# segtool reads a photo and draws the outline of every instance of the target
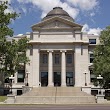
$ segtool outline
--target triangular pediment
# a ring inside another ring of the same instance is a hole
[[[33,31],[34,30],[40,28],[59,28],[57,27],[62,28],[75,28],[82,29],[82,26],[74,22],[69,21],[69,20],[64,19],[60,17],[53,17],[47,20],[43,21],[42,21],[39,23],[32,26]]]

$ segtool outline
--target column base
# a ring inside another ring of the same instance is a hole
[[[66,83],[63,83],[62,85],[61,83],[61,87],[66,87]]]
[[[54,85],[52,84],[48,84],[48,87],[54,87]]]

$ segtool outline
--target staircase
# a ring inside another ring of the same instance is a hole
[[[95,103],[95,97],[90,95],[86,93],[81,91],[81,88],[77,87],[41,87],[37,88],[34,88],[30,91],[20,96],[16,96],[16,98],[15,103],[18,104],[22,103],[23,104],[86,104]]]

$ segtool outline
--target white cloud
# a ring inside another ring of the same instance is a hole
[[[61,7],[69,13],[69,15],[75,19],[78,15],[80,11],[80,9],[84,11],[87,10],[85,11],[90,11],[97,7],[99,5],[99,1],[97,0],[64,0],[64,2],[61,1],[63,0],[17,0],[20,4],[21,2],[21,7],[19,7],[19,9],[18,8],[17,6],[15,9],[15,10],[22,10],[22,12],[26,14],[28,12],[29,8],[30,7],[25,7],[25,4],[27,4],[31,3],[33,6],[33,10],[35,10],[35,6],[37,11],[38,7],[41,11],[41,18],[42,18],[54,7],[60,6]],[[93,12],[89,14],[91,17],[95,15],[95,13]],[[9,3],[14,1],[12,0],[0,0],[3,1],[8,1]],[[9,11],[13,11],[8,9],[7,13]]]
[[[84,24],[82,30],[82,32],[86,32],[90,29],[89,28],[88,24]]]
[[[16,0],[20,3],[25,4],[32,3],[34,7],[35,5],[37,9],[38,7],[42,12],[41,18],[42,17],[44,17],[51,9],[52,11],[53,6],[54,7],[60,6],[61,7],[69,13],[69,15],[73,17],[74,18],[76,18],[79,13],[79,9],[71,7],[68,3],[64,2],[61,2],[61,0]]]
[[[64,0],[67,1],[69,4],[70,2],[73,6],[78,7],[83,10],[84,10],[88,11],[94,9],[97,5],[98,7],[99,3],[98,0]]]
[[[13,13],[14,12],[13,8],[9,6],[4,12],[7,13]]]
[[[24,34],[19,34],[16,36],[22,36]]]
[[[16,0],[20,3],[22,4],[20,5],[23,5],[31,3],[33,6],[34,8],[33,9],[34,11],[36,6],[36,10],[39,9],[41,10],[41,18],[42,18],[54,7],[60,6],[61,7],[69,13],[69,15],[75,19],[79,14],[81,10],[84,12],[85,15],[87,11],[88,14],[88,12],[90,13],[89,16],[95,16],[96,11],[95,13],[94,10],[94,9],[96,10],[99,5],[99,0],[62,0],[64,1],[60,0]],[[28,10],[28,8],[25,10],[25,9],[24,7],[23,9],[20,9],[25,13],[29,12],[27,11],[26,10]]]
[[[99,35],[102,30],[102,29],[98,27],[99,28],[90,28],[88,34],[90,34]]]
[[[8,13],[10,13],[14,12],[13,8],[11,6],[7,6],[9,7],[3,12]],[[8,1],[8,3],[11,3],[11,0],[0,0],[2,2]]]
[[[89,24],[85,24],[82,29],[82,32],[87,32],[89,34],[99,35],[102,30],[102,29],[98,27],[99,28],[91,28],[87,25]]]

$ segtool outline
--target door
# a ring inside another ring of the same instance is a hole
[[[66,75],[66,82],[67,86],[73,86],[73,72],[67,72]]]
[[[61,72],[54,72],[54,86],[61,86]]]
[[[41,86],[47,86],[48,84],[48,72],[41,72]]]

